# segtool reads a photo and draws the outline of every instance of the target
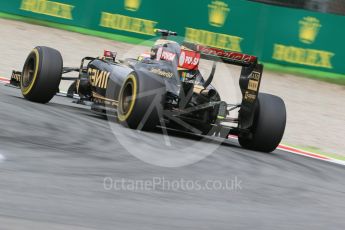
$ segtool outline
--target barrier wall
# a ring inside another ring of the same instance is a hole
[[[177,31],[181,36],[185,36],[187,40],[221,48],[257,55],[264,62],[336,73],[345,74],[345,17],[336,15],[316,13],[302,10],[278,7],[242,0],[102,0],[7,0],[0,2],[0,11],[42,20],[81,27],[99,31],[129,36],[144,39],[150,39],[154,37],[154,28],[163,28]]]

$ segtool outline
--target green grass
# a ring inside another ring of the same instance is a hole
[[[288,146],[289,146],[302,150],[309,152],[314,153],[331,158],[338,160],[345,161],[345,156],[331,153],[326,153],[324,152],[320,149],[316,147],[310,146],[301,146],[291,145],[285,144]]]
[[[345,75],[341,74],[327,72],[307,69],[295,67],[289,67],[276,64],[267,63],[263,63],[265,67],[265,70],[278,73],[286,73],[295,75],[308,78],[315,79],[327,82],[336,84],[345,85]]]
[[[38,25],[61,29],[82,34],[94,36],[117,41],[133,44],[139,44],[149,46],[153,45],[153,42],[142,39],[110,33],[102,32],[97,31],[80,27],[61,24],[57,23],[38,20],[27,17],[9,14],[0,12],[0,18],[16,20]],[[345,85],[345,75],[333,73],[307,69],[294,67],[288,67],[280,65],[269,63],[265,63],[265,69],[272,72],[283,73],[287,73],[304,77],[315,79],[337,84]]]

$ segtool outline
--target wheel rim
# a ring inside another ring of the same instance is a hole
[[[123,98],[121,102],[121,109],[123,113],[123,114],[127,114],[130,108],[131,103],[132,105],[133,93],[133,86],[132,82],[127,82],[125,86],[124,91],[122,96]]]
[[[125,83],[122,88],[122,89],[120,93],[119,108],[119,112],[118,117],[120,121],[124,121],[128,119],[133,110],[136,98],[136,93],[137,89],[136,78],[132,75],[130,75]]]
[[[39,58],[39,54],[37,49],[34,49],[30,55],[28,59],[25,64],[22,75],[21,84],[22,93],[23,95],[27,95],[32,89],[33,88],[38,74]]]
[[[22,84],[23,87],[26,88],[31,84],[34,78],[35,72],[35,58],[33,57],[31,57],[28,62],[24,69],[23,73]]]

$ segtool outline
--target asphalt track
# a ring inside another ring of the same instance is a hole
[[[173,168],[160,167],[145,163],[128,153],[113,134],[107,121],[89,111],[87,107],[73,104],[70,99],[57,97],[47,105],[34,104],[23,99],[18,90],[0,85],[0,192],[0,229],[160,229],[314,229],[344,229],[345,225],[344,211],[345,207],[345,170],[342,166],[279,151],[269,155],[240,149],[234,141],[219,146],[212,155],[197,163],[183,167]],[[156,177],[172,181],[182,179],[196,181],[218,180],[223,181],[236,178],[242,183],[236,190],[171,190],[160,187],[150,191],[121,191],[105,189],[103,182],[105,177],[138,180],[151,180]],[[195,138],[171,136],[172,141],[179,143],[193,142]],[[153,146],[160,134],[150,133]]]

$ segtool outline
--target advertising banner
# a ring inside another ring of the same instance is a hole
[[[150,39],[155,36],[154,29],[161,28],[176,31],[180,36],[184,36],[186,40],[211,46],[255,55],[259,57],[261,61],[270,63],[336,73],[345,74],[345,44],[345,31],[342,27],[345,23],[345,17],[336,15],[324,14],[302,10],[273,6],[242,0],[179,0],[169,1],[147,0],[13,0],[0,2],[0,11],[46,21],[86,28],[98,31],[144,39]]]

